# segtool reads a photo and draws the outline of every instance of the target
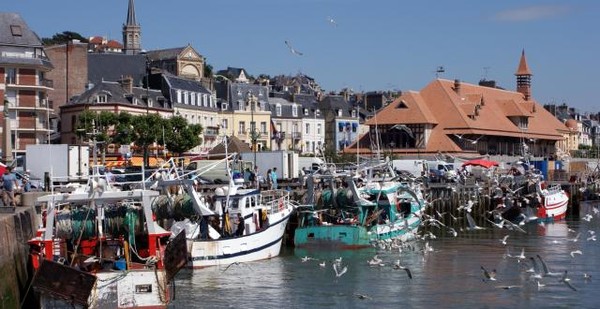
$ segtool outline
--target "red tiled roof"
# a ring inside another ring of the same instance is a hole
[[[370,119],[366,121],[366,125],[385,124],[419,124],[423,123],[432,124],[438,123],[418,92],[406,92],[399,97]]]
[[[109,48],[123,48],[123,45],[119,42],[115,40],[109,40],[106,45]]]

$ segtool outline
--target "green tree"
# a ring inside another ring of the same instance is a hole
[[[200,135],[202,134],[203,130],[202,126],[198,124],[188,124],[187,120],[180,116],[175,116],[165,121],[165,146],[177,156],[180,156],[187,151],[199,145],[202,141]]]
[[[98,143],[98,148],[101,152],[101,164],[105,165],[106,154],[108,147],[108,145],[112,144],[114,140],[115,130],[117,123],[118,118],[116,114],[106,111],[102,111],[97,114],[96,128],[98,133],[97,132],[96,140]]]
[[[166,121],[157,114],[146,114],[142,115],[134,115],[131,120],[132,139],[135,144],[143,149],[143,156],[144,166],[148,166],[149,164],[148,152],[149,146],[161,139],[162,135],[162,128]]]
[[[74,39],[81,41],[83,43],[87,43],[90,41],[78,33],[77,32],[67,31],[63,31],[62,33],[58,33],[54,34],[51,38],[42,38],[42,42],[44,46],[54,45],[65,44],[70,41]]]
[[[114,142],[120,145],[128,145],[132,143],[134,139],[133,132],[132,121],[133,123],[133,115],[127,112],[122,112],[118,114],[115,129],[115,133],[113,137]]]
[[[203,77],[210,78],[212,78],[214,73],[214,71],[213,66],[205,62],[204,63],[204,72]]]

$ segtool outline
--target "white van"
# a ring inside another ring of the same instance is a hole
[[[410,173],[415,177],[419,177],[427,175],[429,168],[428,162],[424,160],[416,159],[418,160],[410,159],[402,159],[398,160],[392,160],[392,169],[399,171],[406,171]]]

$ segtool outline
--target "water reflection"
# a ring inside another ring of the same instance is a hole
[[[494,229],[459,233],[458,237],[439,238],[428,241],[434,252],[423,252],[424,242],[420,241],[400,252],[377,252],[373,249],[354,251],[312,251],[287,249],[276,259],[230,266],[225,272],[225,267],[188,271],[177,280],[177,298],[173,304],[173,308],[279,308],[283,307],[296,308],[430,308],[434,307],[455,308],[523,308],[564,307],[597,308],[595,293],[600,290],[600,274],[597,269],[600,263],[600,243],[586,239],[599,230],[600,217],[592,211],[594,204],[583,204],[581,218],[591,212],[595,217],[589,222],[575,218],[551,224],[525,226],[527,234]],[[540,255],[552,271],[561,272],[566,270],[577,291],[572,291],[557,278],[543,278],[541,289],[525,270],[530,268],[529,261],[506,257],[507,249],[510,254],[517,255],[523,250],[527,258]],[[330,262],[340,257],[349,271],[337,279]],[[483,281],[481,266],[497,272],[497,281]],[[403,270],[393,269],[392,265],[397,259],[413,273],[412,281]],[[370,266],[367,262],[376,254],[381,258],[383,266]],[[570,251],[580,250],[583,254],[571,256]],[[508,234],[506,247],[499,241]],[[311,256],[314,260],[302,262],[304,256]],[[584,280],[584,273],[591,275],[593,280]],[[358,294],[368,296],[360,300]],[[319,266],[323,262],[327,263],[325,267]]]

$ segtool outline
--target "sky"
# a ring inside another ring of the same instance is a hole
[[[191,44],[216,71],[230,66],[245,68],[250,75],[292,75],[302,73],[312,77],[327,91],[338,91],[343,88],[349,88],[357,92],[383,90],[419,91],[437,77],[476,84],[482,79],[494,80],[505,89],[514,90],[516,86],[515,72],[523,49],[532,73],[532,95],[541,104],[567,104],[583,112],[600,113],[600,99],[594,93],[598,83],[596,75],[600,69],[600,0],[559,1],[510,0],[496,1],[466,0],[423,0],[419,1],[381,0],[193,0],[148,1],[136,0],[135,7],[137,20],[142,30],[142,48],[148,50],[180,47]],[[122,41],[122,26],[126,19],[128,0],[77,1],[71,0],[11,0],[0,5],[0,11],[19,13],[40,37],[49,37],[62,31],[75,31],[86,37],[99,35]],[[441,65],[444,73],[435,73]]]

